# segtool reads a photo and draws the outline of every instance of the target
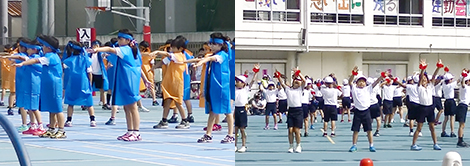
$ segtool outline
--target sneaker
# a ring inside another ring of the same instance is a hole
[[[154,106],[158,106],[159,104],[157,100],[156,100],[152,102],[153,107]]]
[[[441,148],[438,144],[434,144],[433,149],[436,150],[441,150]]]
[[[351,123],[353,121],[349,119],[348,122],[349,123]]]
[[[295,147],[295,153],[301,153],[302,149],[300,145],[297,145],[296,149]]]
[[[64,126],[65,127],[72,127],[72,122],[71,121],[67,121]]]
[[[10,109],[8,109],[7,114],[8,115],[14,115],[13,111]]]
[[[328,135],[325,131],[325,133],[323,133],[323,137],[326,137]]]
[[[221,131],[222,127],[220,126],[222,125],[214,124],[212,130],[213,131]],[[207,129],[207,127],[204,127],[203,130],[206,131]]]
[[[441,137],[449,137],[451,136],[446,133],[446,132],[442,132],[441,135]]]
[[[314,130],[315,129],[313,125],[310,125],[310,129]]]
[[[378,131],[377,131],[372,135],[375,137],[380,137],[380,135]]]
[[[417,145],[412,145],[410,149],[410,150],[417,151],[419,151],[423,149]]]
[[[278,126],[276,124],[273,129],[276,130],[278,130]]]
[[[54,131],[48,130],[46,132],[41,135],[38,136],[41,138],[50,138],[53,134],[54,136]]]
[[[293,153],[294,151],[293,147],[291,147],[288,149],[288,153]]]
[[[457,137],[455,133],[453,132],[452,131],[450,137]]]
[[[357,152],[357,148],[356,145],[353,145],[349,150],[349,152]]]
[[[168,123],[178,123],[178,116],[172,116],[168,121]]]
[[[222,121],[222,123],[226,123],[227,121],[227,119],[225,117]]]
[[[81,106],[81,110],[83,110],[83,111],[87,109],[87,107],[83,106]]]
[[[264,129],[265,130],[269,130],[269,126],[265,126]]]
[[[59,131],[61,130],[58,131],[53,135],[49,138],[53,139],[60,139],[67,138],[66,133],[63,131]]]
[[[247,147],[243,146],[241,148],[237,150],[237,152],[242,153],[246,152],[246,148]]]
[[[104,103],[100,101],[99,104],[99,106],[102,106],[103,104]]]
[[[279,124],[283,123],[282,119],[281,118],[278,122]]]
[[[21,133],[24,131],[28,130],[28,126],[26,125],[21,125],[21,126],[17,128],[18,132],[22,132]]]
[[[342,123],[345,121],[343,120],[339,121]]]
[[[226,135],[226,136],[222,141],[221,139],[221,143],[234,143],[235,142],[235,138],[232,136]]]
[[[407,123],[403,124],[403,127],[409,127],[409,125],[410,124]]]
[[[400,119],[400,123],[405,123],[406,121],[404,119]]]
[[[31,127],[27,130],[22,132],[22,134],[28,135],[26,134],[32,134],[36,132],[36,129],[34,129]]]
[[[409,135],[411,137],[415,136],[414,135],[414,132],[410,132]]]
[[[335,133],[331,133],[331,137],[335,137],[336,136]]]
[[[188,115],[187,119],[189,123],[194,123],[194,119],[193,115]]]
[[[383,128],[387,128],[389,126],[385,124],[384,124]]]
[[[388,128],[392,128],[392,125],[388,124],[387,127]]]
[[[317,119],[316,120],[315,118],[314,123],[317,123]]]
[[[5,106],[4,102],[2,100],[0,103],[0,106]]]
[[[470,145],[463,141],[462,142],[458,142],[457,145],[457,147],[461,147],[466,148],[470,147]]]
[[[150,112],[147,108],[143,107],[139,107],[139,112]]]
[[[123,140],[125,138],[130,136],[131,134],[130,135],[127,131],[125,134],[117,137],[117,140]]]
[[[158,124],[153,126],[154,129],[167,129],[168,127],[168,122],[166,122],[160,121]]]
[[[180,121],[182,122],[174,128],[179,129],[189,129],[190,127],[189,122],[184,121]]]
[[[142,139],[140,135],[141,134],[137,135],[135,133],[131,133],[133,134],[129,134],[127,137],[123,137],[122,140],[125,141],[130,141],[128,142],[135,141],[141,141]]]
[[[376,152],[376,150],[374,146],[370,146],[372,147],[369,147],[369,151],[372,152]]]
[[[96,121],[91,121],[90,123],[90,127],[96,127],[97,126]]]
[[[116,125],[115,120],[114,118],[110,118],[105,124],[106,125]]]
[[[304,134],[304,137],[307,137],[308,135],[308,133],[306,131]]]
[[[422,137],[422,133],[420,131],[418,135],[420,137]]]
[[[108,105],[106,104],[102,106],[102,109],[105,110],[112,110],[112,108]]]
[[[47,131],[44,129],[38,129],[40,128],[36,129],[34,133],[31,135],[36,136],[42,135]]]
[[[212,142],[212,136],[206,135],[205,133],[205,135],[196,141],[199,143],[207,143]]]

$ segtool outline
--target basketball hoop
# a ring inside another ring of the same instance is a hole
[[[96,16],[99,12],[104,11],[106,10],[106,7],[86,7],[85,9],[89,20],[88,23],[89,24],[94,23],[92,22],[96,22],[95,21]]]

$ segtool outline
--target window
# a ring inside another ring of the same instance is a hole
[[[433,6],[432,10],[433,16],[433,26],[450,27],[470,27],[470,0],[433,0],[432,4]]]
[[[373,0],[375,4],[373,9],[374,13],[374,24],[391,25],[404,25],[417,26],[422,25],[423,13],[423,0]]]
[[[311,22],[330,23],[353,24],[364,24],[363,17],[363,0],[310,0],[310,10],[312,11],[310,14]]]
[[[300,22],[300,0],[245,0],[244,5],[243,16],[243,20],[267,21],[292,22]]]

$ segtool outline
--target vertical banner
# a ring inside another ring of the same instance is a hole
[[[443,16],[446,17],[454,17],[455,9],[455,0],[444,0],[443,3]]]
[[[373,11],[374,15],[384,15],[385,11],[384,9],[385,3],[385,1],[383,0],[373,0],[375,5],[374,4],[374,8]]]
[[[384,8],[386,16],[387,15],[398,15],[398,10],[399,0],[385,0],[385,8]]]
[[[351,10],[351,14],[363,14],[363,0],[351,0],[350,6]]]
[[[287,7],[286,9],[286,0],[270,0],[272,1],[271,5],[272,3],[272,10],[275,11],[286,11]]]
[[[455,15],[457,16],[461,16],[465,17],[467,14],[466,10],[467,4],[466,0],[456,0],[455,6],[456,5]]]
[[[443,4],[443,0],[433,0],[432,5],[433,5],[432,10],[432,15],[435,16],[442,16],[443,9],[442,8]]]
[[[143,30],[143,35],[144,41],[147,41],[150,45],[151,47],[151,27],[149,26],[144,25]]]
[[[350,0],[337,0],[337,9],[338,13],[342,13],[349,14],[350,12]]]
[[[76,38],[78,42],[82,43],[86,48],[90,48],[91,46],[91,42],[95,40],[96,40],[96,35],[95,28],[77,28],[76,32],[77,38]]]

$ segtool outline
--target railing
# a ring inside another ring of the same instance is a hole
[[[24,145],[21,138],[17,132],[17,131],[7,118],[4,115],[0,114],[0,124],[5,131],[9,137],[11,142],[13,145],[17,155],[19,162],[21,166],[31,166],[30,158]]]

